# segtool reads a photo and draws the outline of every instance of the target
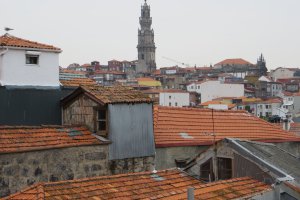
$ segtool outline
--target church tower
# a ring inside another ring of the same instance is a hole
[[[257,61],[257,65],[259,76],[266,76],[267,74],[268,68],[267,70],[266,63],[266,62],[262,54],[261,54]]]
[[[139,19],[140,24],[141,28],[138,31],[138,43],[137,47],[138,53],[138,64],[136,70],[137,73],[150,73],[156,70],[155,52],[156,50],[154,39],[154,32],[152,28],[151,27],[152,23],[152,19],[150,16],[150,7],[147,3],[147,0],[145,0],[145,4],[141,6],[141,16]]]

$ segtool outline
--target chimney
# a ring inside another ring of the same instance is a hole
[[[190,187],[189,187],[187,191],[187,199],[190,200],[194,200],[194,188]]]

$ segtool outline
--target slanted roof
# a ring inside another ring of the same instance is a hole
[[[214,132],[216,136],[216,140],[220,140],[229,137],[260,141],[271,142],[296,141],[300,141],[300,137],[292,133],[283,130],[279,127],[272,124],[250,114],[245,111],[230,111],[214,110],[213,113],[211,109],[186,108],[185,108],[154,106],[154,130],[156,147],[186,146],[205,145],[209,145],[213,143],[213,136],[210,135]]]
[[[54,51],[61,52],[61,49],[53,46],[51,45],[44,44],[28,40],[27,40],[13,36],[9,34],[4,34],[6,35],[0,36],[0,47],[13,47],[24,48],[37,49],[50,50]]]
[[[73,100],[73,99],[79,95],[84,94],[96,102],[102,104],[107,104],[128,103],[152,103],[152,100],[146,95],[139,91],[132,89],[134,88],[119,85],[111,86],[89,85],[83,85],[78,88],[72,93],[61,101],[63,105]]]
[[[101,141],[94,136],[92,134],[86,127],[74,126],[39,126],[35,127],[31,126],[26,127],[16,126],[0,126],[0,154],[21,152],[32,151],[61,148],[82,146],[95,145],[107,144],[107,142]]]
[[[205,199],[213,198],[216,199],[220,198],[225,199],[229,199],[245,197],[250,197],[272,190],[270,186],[247,177],[215,182],[213,183],[205,184],[181,171],[176,169],[159,171],[155,174],[151,172],[146,172],[97,177],[68,181],[53,182],[36,184],[22,191],[5,198],[10,200],[31,199],[35,200],[62,199],[146,199],[186,199],[187,195],[187,187],[195,187],[195,197],[201,197]]]
[[[300,136],[300,123],[298,122],[294,122],[290,124],[290,127],[289,131],[294,133]]]
[[[161,86],[161,82],[148,77],[144,77],[146,78],[137,78],[138,84],[143,86],[156,87]]]
[[[217,65],[253,65],[253,64],[241,58],[236,58],[234,59],[226,59],[216,64],[215,63],[215,67]]]
[[[275,174],[280,178],[286,177],[288,175],[294,178],[296,182],[300,183],[300,160],[294,155],[280,148],[274,144],[250,141],[241,140],[237,139],[227,139],[233,146],[238,152],[240,154],[247,156],[251,158],[255,158],[254,160],[260,165],[265,167],[269,170]],[[269,164],[265,164],[265,162],[268,163]],[[278,171],[280,170],[283,172]]]
[[[78,87],[82,85],[94,85],[98,84],[92,79],[88,78],[69,78],[71,79],[66,79],[60,80],[60,84],[61,82],[62,86],[67,87]]]

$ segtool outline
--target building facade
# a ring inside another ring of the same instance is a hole
[[[190,92],[196,92],[200,94],[201,96],[201,103],[205,102],[210,101],[213,99],[221,97],[239,97],[244,96],[244,85],[242,84],[226,84],[228,83],[223,84],[219,81],[213,81],[212,80],[208,81],[200,82],[196,83],[192,83],[187,86],[187,90]]]
[[[141,29],[138,30],[138,43],[137,47],[138,51],[138,63],[137,70],[136,68],[137,73],[149,73],[155,70],[156,68],[155,54],[156,48],[154,40],[154,31],[151,27],[152,23],[152,19],[150,16],[150,7],[145,0],[145,2],[143,6],[142,4],[141,11],[141,16],[139,19]]]
[[[23,39],[8,34],[4,34],[6,35],[0,36],[0,86],[30,86],[55,87],[59,87],[59,53],[62,51],[59,48],[49,45],[39,43]]]

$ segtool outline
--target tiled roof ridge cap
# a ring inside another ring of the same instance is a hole
[[[156,172],[151,171],[141,172],[127,173],[123,174],[109,175],[92,177],[77,179],[72,180],[68,180],[52,182],[42,182],[42,183],[44,186],[45,187],[51,186],[64,184],[69,183],[84,182],[88,181],[103,180],[113,178],[127,177],[130,176],[130,177],[144,175],[154,174],[168,172],[172,172],[183,173],[183,171],[177,168],[168,168],[170,169],[160,170]]]
[[[211,113],[212,109],[214,112],[227,113],[242,113],[246,114],[250,116],[252,116],[251,114],[246,111],[242,110],[218,110],[214,109],[202,108],[183,107],[176,107],[162,106],[156,105],[154,106],[155,110],[161,110],[159,109],[168,110],[187,110],[204,111],[208,111],[206,112],[210,111]]]
[[[49,48],[51,48],[55,50],[61,50],[61,49],[52,45],[42,43],[26,39],[25,39],[18,37],[12,35],[8,33],[7,33],[2,36],[0,36],[0,38],[3,37],[5,38],[6,37],[13,39],[23,40],[24,41],[35,44],[47,46]],[[6,43],[2,44],[1,42],[0,45],[1,46],[6,46]],[[36,48],[39,49],[48,49],[46,48]]]
[[[42,187],[44,191],[44,183],[42,182],[38,182],[40,183],[36,183],[28,187],[17,192],[6,197],[5,196],[3,200],[6,200],[13,199],[13,197],[15,197],[24,193],[28,191]]]
[[[88,128],[84,125],[47,125],[33,126],[17,125],[16,126],[10,125],[0,125],[0,130],[11,129],[33,129],[50,128],[54,128],[52,129],[59,128],[86,128],[86,129]]]

